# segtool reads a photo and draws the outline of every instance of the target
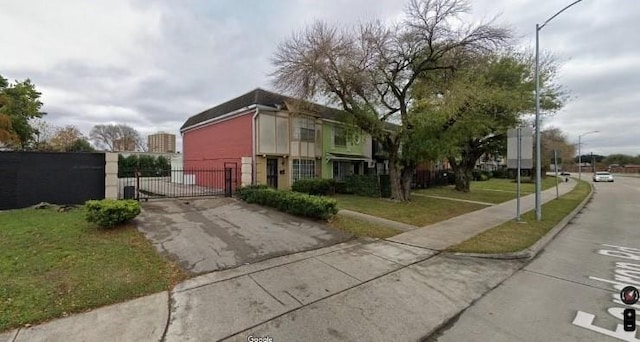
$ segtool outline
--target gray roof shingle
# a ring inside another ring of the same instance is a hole
[[[198,114],[192,116],[184,123],[180,129],[181,131],[198,124],[252,105],[261,105],[276,108],[279,106],[284,106],[285,102],[293,103],[294,102],[301,103],[301,100],[257,88],[257,89],[204,111]],[[304,109],[317,113],[324,118],[329,119],[338,120],[339,116],[344,114],[343,111],[333,108],[313,103],[302,101],[307,107]]]

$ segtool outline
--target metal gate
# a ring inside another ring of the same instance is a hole
[[[224,168],[210,169],[173,169],[169,170],[157,169],[137,169],[119,170],[118,174],[119,182],[119,199],[138,199],[171,198],[217,196],[232,197],[238,185],[237,164],[231,163],[232,165],[226,164]]]

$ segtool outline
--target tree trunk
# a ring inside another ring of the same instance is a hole
[[[406,166],[402,169],[401,176],[401,181],[402,193],[406,201],[409,201],[411,197],[410,198],[411,188],[411,184],[413,180],[413,176],[415,171],[415,166]]]
[[[403,190],[402,179],[402,171],[398,162],[396,158],[390,155],[389,162],[389,170],[391,193],[391,199],[401,201],[408,201]]]
[[[455,180],[455,189],[458,191],[468,193],[470,190],[470,182],[472,175],[472,171],[465,167],[454,170]]]
[[[470,190],[470,183],[472,176],[473,165],[476,164],[474,160],[471,167],[469,167],[470,163],[463,156],[462,161],[456,162],[454,158],[450,158],[450,164],[454,172],[455,182],[455,190],[458,191],[468,193]]]

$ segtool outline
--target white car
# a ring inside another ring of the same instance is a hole
[[[612,174],[608,172],[595,172],[593,176],[593,181],[596,182],[614,182],[614,179]]]

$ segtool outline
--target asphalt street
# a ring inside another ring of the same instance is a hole
[[[594,183],[595,192],[591,201],[581,212],[533,261],[468,308],[454,321],[429,338],[430,341],[604,341],[612,340],[639,341],[640,333],[623,331],[622,310],[632,307],[622,303],[619,298],[620,289],[627,285],[640,286],[640,178],[617,177],[614,183]],[[640,302],[634,308],[640,310]]]

